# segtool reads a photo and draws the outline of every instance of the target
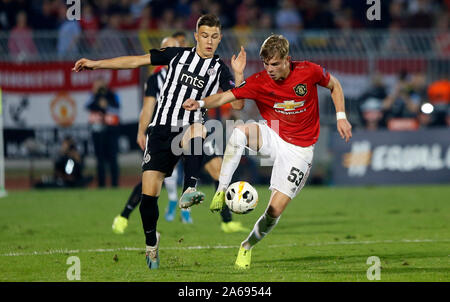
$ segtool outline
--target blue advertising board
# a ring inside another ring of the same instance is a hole
[[[387,184],[429,184],[433,183],[440,184],[445,183],[450,184],[450,128],[443,128],[439,129],[426,129],[415,131],[396,132],[392,131],[367,131],[359,130],[353,132],[353,136],[349,143],[345,143],[338,135],[332,137],[330,149],[334,157],[332,167],[332,183],[338,185],[364,185]]]

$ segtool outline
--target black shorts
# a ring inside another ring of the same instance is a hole
[[[187,127],[182,128],[177,131],[172,131],[172,126],[161,125],[157,125],[147,128],[147,142],[146,149],[143,156],[142,169],[143,171],[154,170],[165,173],[167,177],[171,176],[174,168],[182,154],[177,155],[172,152],[172,140],[179,135],[182,136]]]
[[[183,127],[174,132],[171,126],[163,125],[157,125],[147,128],[147,143],[143,158],[142,167],[143,172],[149,170],[156,170],[165,173],[166,178],[170,176],[179,160],[183,155],[181,154],[174,154],[172,148],[172,140],[179,135],[178,140],[179,142],[184,133],[190,125]],[[204,144],[204,149],[202,164],[204,165],[216,157],[221,157],[222,152],[220,147],[212,141],[207,139]]]

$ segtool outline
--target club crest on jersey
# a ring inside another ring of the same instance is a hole
[[[275,103],[273,107],[273,108],[277,109],[281,109],[285,111],[292,111],[297,109],[298,108],[303,106],[305,102],[305,101],[296,102],[293,100],[285,100],[287,101],[283,101],[283,103]]]
[[[299,84],[294,87],[295,94],[299,96],[305,96],[307,93],[307,88],[305,84]]]
[[[207,74],[210,76],[214,76],[216,74],[216,70],[213,68],[211,68],[207,70]]]

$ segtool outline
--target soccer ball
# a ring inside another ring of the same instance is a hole
[[[234,183],[229,186],[225,194],[225,201],[230,210],[234,213],[239,214],[246,214],[254,210],[257,205],[258,201],[258,194],[255,188],[247,182],[243,181],[239,181]]]

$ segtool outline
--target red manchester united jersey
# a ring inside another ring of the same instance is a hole
[[[254,99],[261,115],[272,129],[278,132],[281,138],[287,142],[298,146],[305,147],[312,145],[317,141],[319,134],[319,109],[318,102],[317,85],[327,86],[331,75],[319,65],[306,61],[299,62],[295,61],[290,65],[291,70],[287,78],[281,81],[275,81],[271,79],[265,70],[255,74],[246,79],[246,81],[238,87],[231,90],[234,95],[237,99]]]

